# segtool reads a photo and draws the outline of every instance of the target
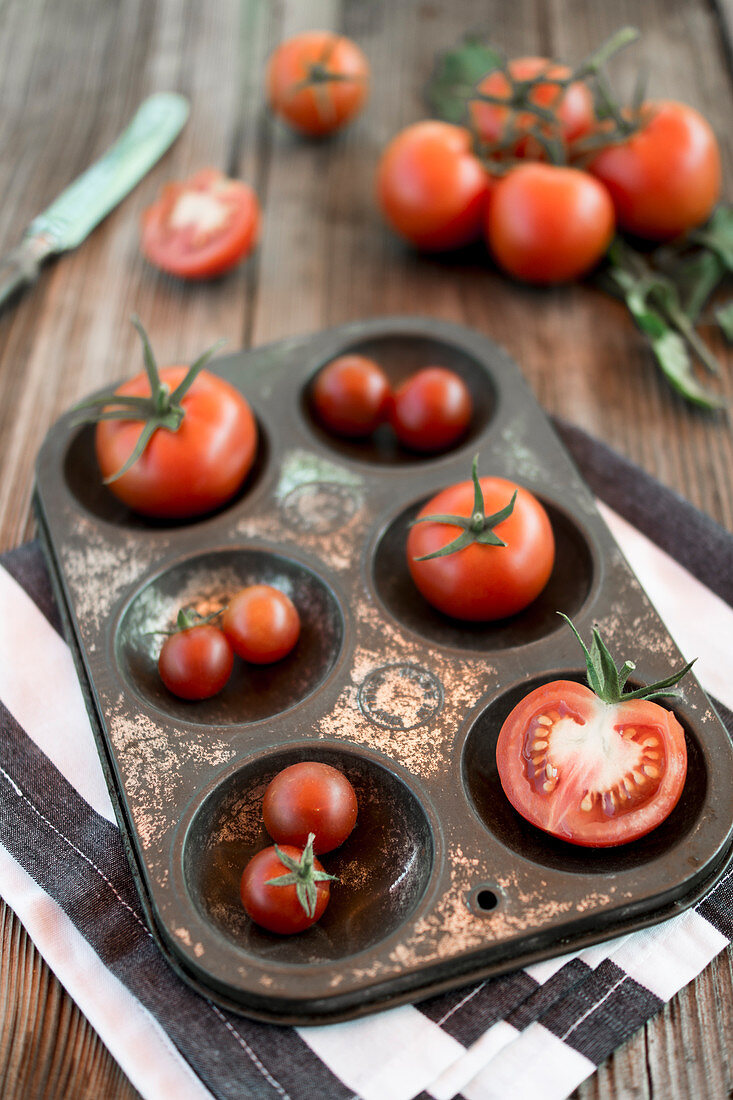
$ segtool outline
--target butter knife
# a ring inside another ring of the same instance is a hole
[[[180,132],[189,115],[189,104],[183,96],[172,93],[157,93],[145,100],[126,129],[111,148],[78,178],[42,213],[31,222],[19,245],[0,259],[0,307],[21,287],[34,281],[44,260],[48,257],[77,247],[106,215],[127,195],[171,145]]]

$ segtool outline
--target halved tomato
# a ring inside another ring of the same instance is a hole
[[[143,254],[154,265],[171,274],[188,279],[206,279],[225,273],[248,255],[256,243],[260,224],[260,206],[255,192],[243,181],[230,179],[217,170],[209,168],[199,172],[185,182],[171,182],[164,187],[158,199],[143,213],[141,246]]]

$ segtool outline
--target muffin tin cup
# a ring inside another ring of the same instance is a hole
[[[185,523],[153,523],[132,515],[99,484],[90,430],[74,428],[68,415],[51,430],[38,460],[35,502],[39,526],[123,836],[148,923],[168,960],[190,983],[222,1004],[262,1020],[306,1024],[347,1018],[444,990],[653,923],[693,903],[713,884],[730,858],[733,751],[725,730],[694,677],[686,677],[674,708],[686,733],[689,761],[685,791],[669,819],[644,839],[601,852],[568,845],[532,827],[511,808],[499,785],[494,751],[501,723],[520,696],[554,678],[583,680],[576,643],[555,612],[569,613],[584,636],[597,621],[613,653],[634,659],[645,682],[665,676],[682,658],[606,528],[588,491],[513,363],[490,341],[464,328],[420,318],[390,318],[356,324],[221,359],[212,368],[243,391],[259,420],[261,443],[254,469],[234,499],[210,516]],[[412,584],[403,554],[407,525],[421,505],[440,489],[467,478],[476,452],[480,474],[507,477],[534,491],[548,510],[557,544],[556,567],[544,593],[525,612],[496,624],[459,624],[429,607]],[[361,797],[356,830],[341,848],[322,857],[325,867],[340,877],[320,924],[294,937],[276,936],[252,925],[239,903],[239,880],[246,860],[269,843],[259,809],[266,782],[281,768],[301,759],[324,760],[348,774]],[[326,361],[348,352],[372,355],[396,384],[422,365],[445,365],[461,374],[473,395],[477,412],[468,435],[446,454],[421,457],[400,449],[387,428],[368,441],[336,441],[319,427],[310,402],[311,381]],[[281,663],[256,669],[238,660],[228,687],[216,698],[191,705],[168,694],[156,674],[157,651],[181,603],[212,611],[238,588],[255,581],[283,587],[299,607],[304,628],[297,648]]]

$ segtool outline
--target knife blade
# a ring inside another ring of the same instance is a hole
[[[43,261],[48,257],[77,247],[99,223],[134,187],[172,144],[188,118],[189,104],[183,96],[173,93],[156,93],[144,101],[129,125],[107,152],[62,192],[46,210],[35,218],[28,227],[19,245],[0,260],[0,307],[22,286],[35,280]]]

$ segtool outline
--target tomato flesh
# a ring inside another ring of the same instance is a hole
[[[319,853],[328,852],[341,845],[352,831],[356,823],[358,808],[356,795],[350,782],[343,773],[324,763],[304,761],[286,768],[271,781],[264,795],[262,808],[265,827],[272,838],[281,845],[286,843],[304,847],[310,833],[314,833],[313,850]]]
[[[162,270],[182,278],[205,279],[222,274],[236,265],[253,249],[258,237],[260,221],[259,203],[253,190],[243,181],[229,179],[216,170],[206,169],[184,182],[168,183],[155,203],[143,213],[141,247],[146,259]]]
[[[672,712],[650,700],[630,700],[608,705],[583,685],[570,681],[555,681],[528,694],[512,711],[502,726],[497,744],[497,765],[502,786],[510,802],[524,818],[546,832],[577,845],[601,847],[627,843],[645,835],[668,817],[682,793],[688,763],[683,729]]]
[[[330,882],[326,880],[316,882],[316,906],[312,916],[308,915],[298,899],[295,885],[270,885],[270,880],[289,873],[289,868],[282,863],[274,847],[269,847],[257,853],[245,867],[240,884],[240,896],[245,910],[250,918],[262,927],[276,933],[286,935],[298,933],[312,926],[324,913],[330,897]],[[281,850],[293,859],[300,861],[302,849],[289,845],[282,845]],[[318,871],[324,871],[322,866],[316,858],[313,867]]]

